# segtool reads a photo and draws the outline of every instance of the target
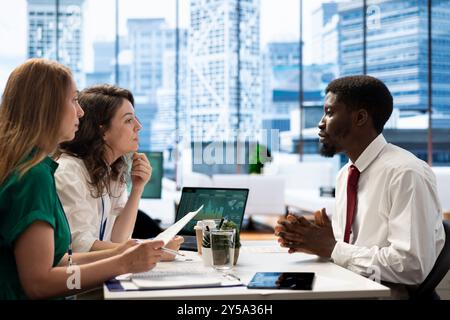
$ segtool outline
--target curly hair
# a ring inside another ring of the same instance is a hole
[[[385,124],[388,120],[393,110],[393,98],[389,90],[383,82],[376,78],[365,75],[357,75],[338,78],[329,83],[329,84],[325,90],[325,93],[331,92],[337,95],[337,101],[344,104],[348,110],[366,109],[371,118],[376,132],[381,133]]]
[[[112,120],[125,98],[134,106],[134,99],[132,93],[128,90],[116,86],[104,84],[105,85],[96,85],[82,90],[79,95],[79,103],[84,112],[84,116],[80,120],[79,128],[73,140],[60,145],[56,157],[63,153],[82,159],[90,175],[90,179],[89,183],[93,189],[90,194],[95,198],[100,197],[107,192],[112,196],[116,197],[120,196],[111,194],[110,185],[111,181],[118,181],[125,184],[128,165],[124,156],[119,158],[109,166],[105,160],[107,148],[112,149],[104,140],[104,133],[110,128]]]

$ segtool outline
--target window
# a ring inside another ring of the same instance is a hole
[[[12,69],[30,57],[45,57],[58,60],[73,69],[79,89],[98,83],[115,83],[132,91],[136,99],[136,112],[143,125],[141,133],[141,149],[164,152],[166,175],[173,178],[175,170],[174,153],[178,142],[178,153],[183,156],[197,138],[207,143],[237,135],[237,130],[245,135],[247,140],[262,140],[261,130],[275,130],[280,152],[298,153],[303,139],[305,156],[316,156],[318,152],[314,129],[321,117],[325,86],[334,78],[345,75],[366,73],[378,77],[386,83],[394,96],[395,111],[387,125],[386,136],[402,141],[400,145],[425,159],[427,155],[428,102],[432,106],[433,158],[437,165],[449,163],[450,143],[443,138],[444,130],[450,128],[450,8],[450,1],[433,0],[431,10],[432,52],[428,51],[428,1],[418,0],[399,1],[395,0],[310,1],[290,0],[253,0],[208,1],[196,0],[163,1],[151,0],[61,0],[57,8],[56,1],[16,0],[3,5],[0,14],[0,40],[4,45],[0,53],[0,87],[2,91]],[[418,132],[421,142],[411,141],[411,136],[402,128],[412,128]],[[176,9],[179,13],[177,35]]]

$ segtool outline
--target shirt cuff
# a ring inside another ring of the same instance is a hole
[[[352,258],[354,250],[355,250],[355,246],[342,241],[337,241],[331,255],[331,258],[335,264],[339,265],[345,268],[347,268]]]

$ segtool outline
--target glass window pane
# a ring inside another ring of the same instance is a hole
[[[143,127],[140,132],[140,150],[164,151],[164,163],[166,175],[173,176],[174,172],[173,152],[175,139],[175,87],[176,11],[175,0],[168,1],[146,0],[119,0],[119,39],[120,43],[119,62],[119,85],[129,89],[134,93],[136,113]],[[180,48],[186,47],[186,30],[181,30]],[[186,62],[179,64],[185,66]]]
[[[115,16],[116,12],[114,0],[85,0],[82,9],[82,37],[80,40],[82,44],[82,58],[80,59],[81,69],[84,76],[84,85],[80,84],[82,87],[105,83],[114,83],[115,57]],[[68,29],[74,29],[75,26],[66,25]]]
[[[28,24],[30,24],[30,28],[40,29],[40,27],[34,18],[37,17],[37,12],[31,12],[30,15],[27,11],[27,1],[23,0],[18,0],[16,1],[1,1],[0,20],[0,43],[2,43],[2,47],[0,51],[0,92],[3,92],[3,90],[9,75],[13,69],[24,61],[29,55],[28,41],[27,37],[31,37],[33,36],[28,36],[27,31]],[[42,37],[42,32],[38,34]]]
[[[304,41],[303,80],[304,96],[303,111],[303,143],[304,161],[330,161],[318,155],[319,149],[317,130],[317,126],[323,114],[323,105],[325,97],[325,88],[334,78],[364,73],[363,25],[363,0],[349,1],[334,1],[324,0],[322,1],[303,1],[303,35]],[[336,156],[333,161],[337,167],[346,160],[344,156]],[[299,125],[296,125],[297,138],[299,134]]]
[[[394,112],[385,127],[384,134],[388,140],[410,151],[423,160],[428,160],[428,107],[429,103],[428,92],[429,77],[428,68],[428,4],[426,0],[412,0],[404,1],[392,0],[388,1],[376,0],[368,0],[367,5],[367,73],[382,80],[389,87],[394,99]],[[434,100],[431,107],[435,109]],[[435,28],[435,21],[433,21],[433,29]]]
[[[362,0],[342,1],[338,2],[338,30],[339,28],[338,43],[339,51],[338,58],[339,74],[340,76],[360,74],[364,73],[363,64],[364,66],[363,40],[364,28],[363,2]],[[324,17],[332,13],[324,10]],[[323,32],[327,32],[326,27],[322,26]],[[322,6],[325,6],[327,2],[323,1]]]
[[[432,93],[433,121],[432,119],[433,135],[433,165],[449,165],[450,161],[450,140],[448,136],[448,130],[450,127],[450,84],[449,80],[450,76],[450,2],[445,0],[432,0],[432,7]]]
[[[287,134],[291,131],[297,138],[299,134],[299,117],[300,65],[300,1],[288,1],[281,7],[277,1],[269,0],[262,0],[261,5],[261,43],[262,65],[262,99],[263,103],[262,118],[262,127],[266,130],[277,130],[281,133]],[[281,148],[288,152],[295,152],[291,140],[286,144],[282,144]]]

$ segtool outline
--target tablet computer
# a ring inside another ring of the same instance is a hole
[[[254,276],[250,282],[248,283],[247,288],[252,289],[281,289],[304,290],[312,290],[313,283],[315,274],[312,272],[257,272]]]

